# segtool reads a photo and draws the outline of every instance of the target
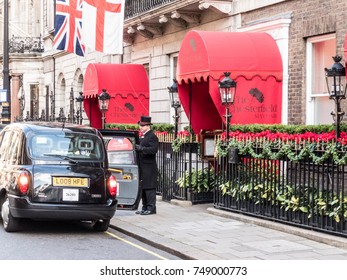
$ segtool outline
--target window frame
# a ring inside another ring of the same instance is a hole
[[[330,33],[332,34],[321,35],[312,37],[307,39],[306,44],[306,125],[314,125],[316,121],[315,116],[316,112],[315,111],[315,98],[324,97],[328,97],[329,95],[327,89],[322,93],[318,93],[314,94],[312,84],[313,76],[313,66],[314,48],[314,44],[317,43],[326,41],[331,40],[335,40],[336,45],[336,33]],[[324,69],[321,70],[324,71]]]

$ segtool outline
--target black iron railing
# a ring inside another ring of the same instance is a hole
[[[308,156],[299,160],[291,160],[285,156],[280,159],[273,159],[255,158],[249,154],[220,156],[211,161],[200,160],[199,143],[185,143],[178,152],[173,152],[171,143],[161,142],[157,159],[160,172],[159,185],[157,192],[163,196],[163,200],[168,201],[172,199],[188,200],[196,203],[213,202],[215,208],[241,213],[261,218],[336,235],[347,237],[347,165],[341,163],[337,164],[331,156],[323,161],[316,163]],[[211,185],[211,192],[196,192],[196,186],[207,183]],[[263,151],[259,148],[256,152],[260,155]],[[323,151],[315,151],[317,156]],[[339,157],[343,156],[342,152]]]
[[[186,200],[190,201],[194,204],[200,203],[213,202],[213,191],[198,191],[207,186],[212,186],[214,178],[212,173],[213,167],[208,161],[201,160],[199,156],[199,143],[186,143],[181,146],[179,152],[174,152],[170,143],[166,142],[160,142],[160,147],[157,155],[157,159],[159,170],[159,186],[157,193],[162,195],[163,201],[170,201],[171,199]],[[180,179],[181,183],[177,183],[178,179]]]
[[[134,17],[152,10],[159,7],[173,2],[177,2],[177,0],[127,0],[125,3],[125,19],[128,19]]]
[[[320,164],[316,164],[309,158],[296,162],[285,159],[279,160],[257,159],[247,155],[241,157],[237,163],[229,163],[228,157],[219,158],[219,164],[216,163],[216,177],[218,181],[215,190],[214,206],[221,209],[238,212],[271,220],[338,235],[347,236],[347,180],[346,173],[347,167],[343,165],[336,165],[331,158]]]
[[[24,37],[14,36],[14,35],[10,38],[9,43],[9,52],[12,53],[22,53],[26,52],[31,53],[40,53],[44,52],[44,47],[43,40],[42,36],[38,37]]]

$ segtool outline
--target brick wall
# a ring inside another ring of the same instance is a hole
[[[282,3],[247,13],[242,15],[242,25],[245,25],[252,21],[268,17],[275,16],[281,13],[292,12],[292,22],[289,29],[289,61],[288,120],[288,124],[304,124],[306,110],[305,106],[306,98],[305,86],[306,60],[306,39],[310,37],[320,35],[332,33],[336,33],[336,54],[343,56],[343,47],[347,30],[347,0],[291,0]]]

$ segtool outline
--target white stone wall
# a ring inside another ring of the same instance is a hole
[[[171,25],[167,26],[164,35],[153,39],[146,39],[140,36],[132,45],[125,44],[123,56],[116,55],[114,56],[88,51],[86,56],[82,57],[53,50],[53,37],[50,33],[54,28],[54,0],[35,1],[9,0],[11,4],[10,19],[14,23],[11,32],[23,36],[27,34],[38,37],[41,33],[44,38],[45,52],[42,56],[42,60],[31,63],[18,64],[14,63],[11,71],[16,71],[23,74],[23,80],[26,98],[30,98],[28,88],[31,83],[39,84],[40,94],[40,108],[43,103],[46,92],[45,87],[49,87],[50,91],[55,91],[56,101],[56,117],[59,112],[59,108],[63,107],[67,117],[69,110],[69,101],[71,86],[74,90],[76,98],[81,86],[78,81],[89,63],[126,63],[149,64],[150,108],[150,114],[154,123],[173,123],[167,87],[172,84],[170,73],[170,56],[179,52],[181,42],[189,30],[226,31],[237,31],[241,26],[241,13],[287,0],[235,0],[228,2],[226,8],[219,6],[218,2],[205,0],[196,2],[200,4],[200,9],[203,11],[200,24],[184,30],[178,29]],[[180,129],[189,124],[187,118],[183,112],[180,119]],[[180,6],[185,5],[186,1],[177,1]],[[61,86],[61,81],[65,81],[65,88]],[[0,0],[0,6],[4,2]]]

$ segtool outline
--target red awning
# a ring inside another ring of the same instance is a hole
[[[102,127],[101,113],[98,106],[98,96],[104,88],[111,96],[109,108],[105,115],[107,123],[136,124],[139,120],[141,115],[148,115],[149,109],[149,86],[147,74],[143,65],[131,64],[94,64],[92,63],[87,66],[85,76],[83,92],[84,98],[84,109],[93,127],[100,128]]]
[[[221,104],[218,88],[218,81],[224,77],[224,72],[231,72],[231,78],[237,81],[237,90],[235,104],[230,108],[232,113],[231,123],[281,123],[282,83],[282,59],[276,43],[270,35],[265,33],[225,32],[189,31],[182,42],[178,58],[177,73],[178,89],[181,102],[195,133],[205,130],[221,129],[226,109]]]
[[[265,80],[271,75],[281,82],[282,78],[282,62],[277,45],[271,36],[265,33],[227,32],[191,31],[185,37],[182,43],[178,58],[180,62],[178,66],[177,78],[178,82],[185,81],[185,82],[204,79],[207,82],[207,77],[211,77],[216,80],[219,80],[223,72],[227,71],[231,72],[233,77],[243,76],[247,79],[251,79],[255,76],[259,76]]]

